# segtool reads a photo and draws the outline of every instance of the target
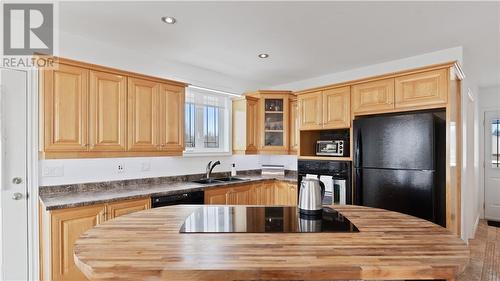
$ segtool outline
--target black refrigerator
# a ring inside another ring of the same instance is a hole
[[[442,226],[446,225],[445,212],[446,124],[444,110],[437,110],[415,113],[391,114],[356,118],[353,123],[354,159],[354,202],[359,205],[386,209],[411,215],[431,221]]]

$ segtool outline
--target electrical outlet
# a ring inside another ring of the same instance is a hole
[[[120,164],[117,165],[117,172],[120,173],[124,173],[125,169],[124,171],[124,165],[120,163]]]

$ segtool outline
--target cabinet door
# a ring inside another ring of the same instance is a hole
[[[304,94],[298,96],[299,110],[299,118],[300,130],[307,130],[322,129],[322,91]]]
[[[259,138],[258,127],[258,112],[259,114],[258,107],[258,99],[247,98],[246,103],[246,153],[256,153],[259,145],[258,142]]]
[[[345,87],[327,90],[323,92],[323,129],[349,128],[351,123],[350,110],[350,86]]]
[[[299,130],[298,101],[295,99],[291,100],[290,101],[290,116],[289,120],[290,126],[290,149],[289,153],[292,154],[297,154],[299,142]]]
[[[90,74],[89,131],[90,151],[126,151],[126,101],[127,97],[126,90],[126,77],[120,75],[95,71],[91,71]]]
[[[287,183],[283,182],[276,182],[274,188],[274,204],[279,205],[288,205],[290,204],[289,199],[289,187]]]
[[[263,151],[268,151],[271,153],[281,153],[285,154],[288,153],[289,147],[289,134],[288,132],[289,128],[288,124],[289,102],[288,94],[262,94],[260,100],[260,123],[262,135],[260,137],[261,144],[259,149]]]
[[[107,220],[131,213],[148,209],[150,209],[151,205],[151,201],[150,197],[145,199],[131,200],[122,201],[108,204],[106,207],[106,218]]]
[[[181,152],[184,150],[184,88],[181,87],[162,84],[160,88],[159,101],[159,111],[160,141],[159,143],[162,150]]]
[[[447,100],[447,93],[448,69],[443,69],[399,77],[395,78],[395,90],[396,108],[408,108],[426,106],[446,106]]]
[[[159,85],[158,83],[146,80],[134,78],[128,78],[128,148],[132,151],[156,151],[160,148],[158,145],[159,138],[158,133],[158,99]]]
[[[87,126],[88,110],[88,75],[89,71],[87,69],[61,64],[57,64],[53,70],[44,70],[42,73],[43,92],[44,136],[44,151],[84,151],[88,149],[88,130]]]
[[[75,265],[73,255],[74,244],[79,237],[86,231],[98,224],[104,221],[104,217],[105,209],[104,205],[96,205],[88,207],[75,208],[53,211],[51,214],[51,221],[52,273],[52,280],[57,281],[73,281],[88,280],[81,272]]]
[[[226,188],[218,188],[216,189],[211,189],[205,190],[204,199],[205,204],[210,204],[223,205],[227,203],[226,194],[230,191]]]
[[[274,205],[275,203],[275,197],[274,195],[275,185],[274,181],[270,182],[266,182],[262,183],[259,187],[259,200],[259,204],[262,205]]]
[[[291,205],[296,206],[298,202],[298,188],[297,183],[288,183],[288,204]]]
[[[352,93],[352,103],[353,113],[357,115],[365,114],[378,113],[386,111],[392,111],[394,108],[394,78],[381,80],[354,85],[351,89]]]
[[[250,204],[251,197],[251,193],[252,185],[245,185],[247,186],[243,186],[232,188],[230,188],[227,194],[227,204],[234,205],[246,205]]]

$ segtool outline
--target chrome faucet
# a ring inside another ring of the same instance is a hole
[[[212,171],[215,167],[216,166],[220,164],[220,161],[217,161],[212,164],[212,161],[211,161],[207,164],[206,169],[206,179],[210,179],[210,175]]]

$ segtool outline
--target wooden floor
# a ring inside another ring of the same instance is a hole
[[[500,281],[500,228],[487,225],[486,221],[480,221],[475,237],[475,239],[469,241],[471,253],[471,261],[464,273],[456,281]]]

